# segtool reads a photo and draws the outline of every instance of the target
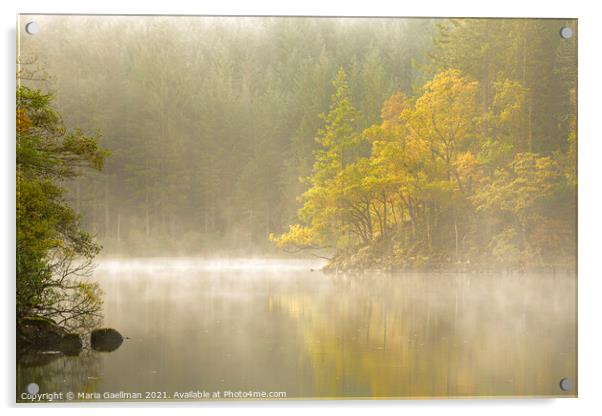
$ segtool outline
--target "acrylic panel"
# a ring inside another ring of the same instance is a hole
[[[59,15],[19,15],[17,32],[16,151],[16,335],[16,399],[19,403],[196,400],[384,399],[466,397],[577,397],[577,21],[573,19],[502,19]]]

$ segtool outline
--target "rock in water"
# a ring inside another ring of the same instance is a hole
[[[59,345],[59,350],[68,356],[77,356],[81,352],[83,345],[82,340],[79,334],[75,333],[66,333],[63,337]]]
[[[70,356],[76,356],[81,352],[83,345],[80,335],[76,333],[68,333],[65,329],[49,319],[41,317],[28,317],[21,320],[17,327],[17,339],[18,349],[22,352],[28,351],[39,352],[60,352]]]
[[[17,331],[19,339],[26,345],[42,350],[45,349],[56,349],[61,342],[66,333],[64,329],[51,320],[43,317],[29,317],[21,320],[18,325]]]
[[[91,345],[93,349],[98,351],[105,352],[110,352],[116,350],[122,343],[124,338],[119,332],[114,329],[110,328],[102,328],[93,330],[91,334]]]

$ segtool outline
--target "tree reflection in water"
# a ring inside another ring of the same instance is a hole
[[[44,360],[33,360],[33,354],[22,356],[17,367],[17,400],[21,401],[20,396],[22,392],[26,391],[26,386],[30,383],[37,383],[40,388],[39,393],[52,392],[95,392],[102,377],[102,364],[103,358],[100,353],[86,348],[77,356],[67,356],[61,353],[52,354],[37,352],[38,357],[42,356],[51,357]]]
[[[575,379],[575,312],[574,277],[450,275],[421,275],[400,276],[365,275],[357,276],[330,276],[338,296],[317,298],[308,292],[270,297],[270,309],[275,313],[284,311],[297,323],[306,354],[314,374],[315,390],[320,396],[403,397],[531,395],[559,395],[558,380],[567,375]]]

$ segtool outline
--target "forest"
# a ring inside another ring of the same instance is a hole
[[[357,125],[361,111],[356,108],[345,70],[340,69],[334,81],[330,108],[315,140],[320,144],[311,173],[306,179],[309,187],[301,197],[300,223],[292,225],[287,233],[270,237],[278,246],[292,250],[334,248],[336,253],[327,268],[337,270],[374,268],[391,269],[513,269],[566,266],[573,271],[576,255],[576,52],[572,43],[558,41],[550,25],[526,20],[507,21],[456,21],[438,26],[431,56],[432,78],[410,96],[398,91],[383,102],[380,122],[363,130]]]
[[[576,119],[576,37],[561,39],[559,29],[573,21],[517,19],[261,18],[179,18],[87,17],[66,22],[55,16],[42,24],[45,36],[29,37],[21,60],[24,86],[54,94],[53,106],[64,125],[94,137],[99,149],[107,149],[102,171],[75,166],[73,175],[57,178],[66,189],[65,197],[84,228],[103,248],[103,255],[283,255],[290,252],[329,258],[328,269],[438,269],[479,266],[520,268],[576,264],[577,142]]]

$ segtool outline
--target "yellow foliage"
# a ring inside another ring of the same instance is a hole
[[[397,92],[384,102],[381,111],[381,117],[383,121],[382,125],[383,129],[391,129],[402,124],[399,118],[406,105],[406,99],[405,95],[401,92]]]
[[[475,126],[474,118],[477,114],[476,94],[479,83],[461,75],[458,70],[450,69],[437,75],[425,85],[423,95],[417,99],[413,109],[408,109],[402,113],[402,118],[407,122],[411,135],[429,142],[433,153],[450,163],[457,149],[468,136],[473,133]]]
[[[311,248],[314,244],[314,238],[311,229],[298,224],[294,224],[289,226],[289,231],[280,235],[275,235],[270,232],[269,238],[278,248]]]
[[[461,177],[466,177],[475,173],[475,170],[478,165],[478,161],[471,151],[467,151],[459,154],[453,164],[456,169]]]

